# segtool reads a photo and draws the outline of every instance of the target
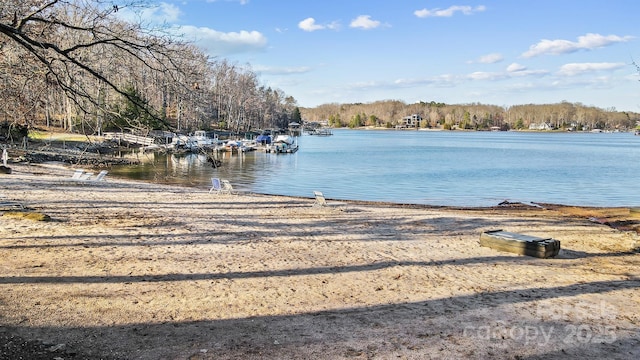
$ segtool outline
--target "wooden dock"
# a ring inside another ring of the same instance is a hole
[[[154,142],[154,138],[150,137],[140,136],[124,133],[109,132],[102,134],[106,140],[115,140],[119,142],[123,141],[130,144],[136,144],[146,146],[151,146]]]

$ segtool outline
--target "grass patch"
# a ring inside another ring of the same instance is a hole
[[[51,220],[50,216],[42,213],[35,212],[15,211],[10,211],[12,212],[8,212],[4,213],[4,217],[25,219],[35,221],[49,221]]]
[[[579,207],[561,207],[557,209],[557,210],[565,214],[582,217],[614,218],[628,218],[630,211],[628,208],[601,208]]]
[[[29,136],[32,140],[47,141],[58,141],[81,142],[85,142],[95,137],[79,134],[67,133],[49,132],[33,130],[29,132]]]

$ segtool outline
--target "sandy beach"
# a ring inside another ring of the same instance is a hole
[[[314,207],[312,199],[246,194],[210,195],[207,188],[188,188],[128,181],[108,176],[104,182],[71,181],[72,168],[12,164],[13,174],[0,175],[0,196],[24,204],[28,211],[49,215],[51,221],[36,221],[0,211],[0,225],[0,333],[4,342],[0,356],[6,358],[20,341],[34,347],[33,359],[435,359],[640,358],[640,237],[636,231],[624,231],[588,218],[600,216],[601,209],[519,208],[459,209],[348,202],[328,207]],[[501,252],[478,245],[481,232],[497,229],[560,240],[562,249],[556,258],[542,259]],[[632,218],[628,209],[612,209],[606,216]]]

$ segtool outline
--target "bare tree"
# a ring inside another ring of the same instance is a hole
[[[71,125],[72,119],[80,113],[96,115],[96,109],[109,110],[105,105],[104,90],[135,103],[151,116],[158,117],[158,113],[127,91],[126,87],[136,82],[139,74],[161,74],[175,82],[183,71],[177,61],[182,45],[173,38],[154,29],[147,29],[138,24],[121,21],[115,15],[121,9],[138,5],[133,2],[126,3],[101,0],[5,0],[0,5],[0,55],[4,68],[11,68],[17,64],[22,68],[7,75],[13,80],[10,87],[15,93],[32,94],[33,100],[41,98],[43,89],[54,89],[66,98],[65,108],[67,125]],[[8,54],[15,54],[19,59],[8,59]],[[35,91],[25,91],[27,83]]]

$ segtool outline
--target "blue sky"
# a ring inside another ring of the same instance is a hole
[[[280,89],[297,99],[299,106],[312,107],[325,103],[373,102],[379,100],[432,101],[456,104],[477,102],[503,106],[551,103],[566,101],[623,111],[640,111],[640,77],[631,61],[640,62],[640,27],[636,24],[640,13],[640,2],[633,0],[541,0],[537,1],[495,0],[484,1],[366,0],[166,0],[144,15],[151,21],[163,21],[176,28],[213,57],[224,58],[241,65],[249,65],[263,84]]]

